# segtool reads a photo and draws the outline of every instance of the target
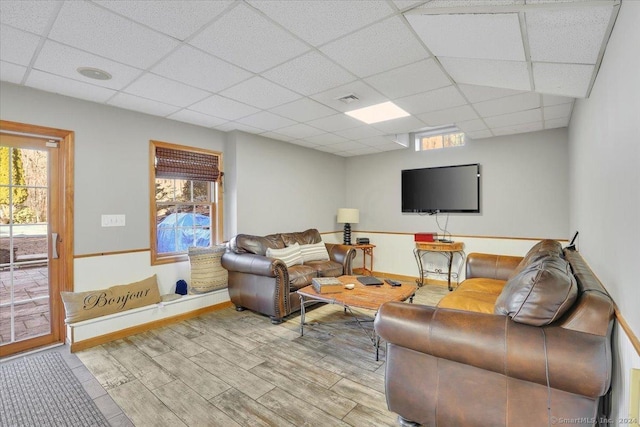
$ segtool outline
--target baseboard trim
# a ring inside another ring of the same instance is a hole
[[[154,329],[162,327],[206,314],[215,311],[221,310],[232,306],[231,301],[226,301],[221,303],[197,309],[192,311],[150,322],[138,325],[107,334],[98,336],[81,341],[69,343],[71,353],[80,351],[103,344]]]

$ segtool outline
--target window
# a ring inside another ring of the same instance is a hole
[[[151,225],[152,265],[186,260],[189,246],[207,247],[219,243],[222,239],[222,199],[220,183],[221,175],[222,154],[218,152],[188,147],[156,141],[150,141],[151,176],[150,180],[151,208]]]
[[[433,128],[423,132],[415,133],[415,147],[416,151],[421,151],[445,148],[461,146],[465,146],[465,134],[453,126],[446,126],[448,127]]]

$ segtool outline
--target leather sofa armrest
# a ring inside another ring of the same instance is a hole
[[[508,280],[510,274],[514,271],[523,258],[522,257],[501,255],[478,253],[471,253],[467,256],[466,267],[466,278],[480,277],[501,280]]]
[[[221,262],[222,266],[227,270],[270,277],[276,277],[277,273],[277,265],[281,263],[286,271],[286,266],[283,261],[276,259],[254,254],[246,253],[238,254],[231,251],[227,251],[222,255]]]
[[[348,245],[328,243],[325,243],[330,259],[343,265],[344,271],[343,275],[352,275],[352,262],[356,255],[356,250],[352,247]]]
[[[404,303],[391,302],[382,305],[376,316],[374,326],[378,335],[389,343],[439,358],[449,360],[502,374],[511,378],[547,385],[547,366],[549,371],[550,387],[594,398],[601,396],[607,391],[610,383],[609,369],[611,358],[607,337],[576,332],[556,326],[544,328],[517,323],[505,316],[471,312]]]

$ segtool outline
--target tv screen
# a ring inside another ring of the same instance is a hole
[[[401,182],[402,190],[402,212],[414,213],[460,212],[465,213],[480,213],[480,164],[469,164],[452,166],[402,170]]]

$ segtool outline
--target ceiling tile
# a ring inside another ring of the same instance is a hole
[[[314,146],[313,148],[318,150],[321,151],[329,153],[336,153],[342,151],[344,151],[340,146],[339,144],[332,144],[330,145]]]
[[[483,120],[479,119],[472,120],[461,122],[457,122],[456,124],[459,129],[466,133],[470,133],[473,132],[486,130],[487,128]]]
[[[388,134],[406,133],[418,130],[425,127],[425,125],[422,121],[417,118],[412,116],[400,118],[377,123],[370,125]]]
[[[437,126],[471,120],[479,118],[474,109],[467,105],[462,106],[456,107],[449,109],[436,111],[418,115],[419,119],[429,126]]]
[[[96,86],[78,81],[57,76],[32,69],[24,85],[45,91],[56,93],[76,98],[97,102],[104,102],[116,93],[114,90]]]
[[[309,148],[314,148],[318,146],[305,140],[299,139],[293,139],[295,140],[291,140],[290,143],[304,147]]]
[[[602,6],[552,10],[548,9],[539,9],[526,12],[527,30],[532,61],[570,63],[595,64],[597,60],[604,38],[614,6]]]
[[[213,92],[222,90],[251,77],[253,74],[203,52],[188,45],[184,45],[170,55],[157,65],[152,68],[153,73],[193,86]]]
[[[312,51],[272,69],[262,74],[264,77],[305,95],[309,95],[323,91],[333,87],[345,84],[356,79],[352,74],[337,65],[316,51]]]
[[[547,120],[544,121],[544,128],[547,129],[566,127],[568,126],[570,119],[569,117],[565,117],[563,118],[559,118]]]
[[[360,1],[326,0],[320,1],[314,0],[298,1],[282,0],[278,1],[250,0],[249,3],[286,28],[290,31],[309,43],[315,46],[322,44],[356,30],[385,17],[394,12],[386,2],[376,1],[368,1],[364,4]]]
[[[63,45],[53,41],[47,40],[44,44],[33,66],[34,68],[54,74],[95,85],[109,88],[119,90],[131,83],[134,79],[142,74],[142,70],[124,65],[120,63],[91,54],[84,51]],[[105,71],[113,76],[110,80],[97,80],[89,78],[79,74],[77,70],[80,67],[88,67],[100,69]],[[60,58],[66,58],[62,62]]]
[[[347,139],[357,140],[365,138],[373,137],[378,136],[383,134],[383,132],[369,125],[365,125],[354,128],[338,131],[334,132],[337,134]]]
[[[594,69],[594,65],[542,63],[533,62],[533,73],[535,89],[538,92],[578,98],[584,98],[588,95],[589,86]]]
[[[18,65],[28,66],[29,65],[40,42],[40,37],[34,35],[20,30],[1,25],[0,28],[0,60]]]
[[[425,2],[425,0],[393,0],[393,2],[399,10],[404,10],[411,7],[417,6],[417,5]]]
[[[269,131],[284,127],[290,126],[297,123],[291,120],[266,111],[262,111],[255,114],[236,120],[237,122]]]
[[[42,35],[50,23],[55,17],[57,11],[62,3],[61,1],[24,0],[18,1],[8,1],[4,0],[0,2],[0,23],[10,25],[14,27],[40,35]]]
[[[304,124],[297,124],[284,128],[278,129],[277,133],[281,134],[298,139],[304,138],[325,133],[324,131]]]
[[[491,129],[492,133],[496,136],[508,135],[522,133],[532,132],[542,130],[543,126],[542,122],[538,121],[537,122],[527,123]]]
[[[481,102],[473,104],[473,106],[478,113],[483,117],[488,117],[519,111],[527,110],[540,107],[540,94],[533,92],[528,92],[520,94],[514,95],[507,97]]]
[[[157,7],[154,1],[111,1],[97,0],[96,3],[111,10],[180,40],[184,40],[207,23],[224,11],[232,2],[231,0],[201,1],[185,0],[174,1],[162,0],[162,7]]]
[[[493,132],[495,128],[518,125],[536,122],[541,122],[542,118],[541,109],[537,108],[531,110],[523,111],[485,118],[484,120]]]
[[[261,77],[253,77],[219,93],[222,95],[262,109],[268,109],[300,98],[301,96],[283,87],[269,81]]]
[[[334,146],[339,150],[337,151],[345,151],[356,150],[360,149],[371,148],[359,142],[355,141],[346,141],[336,144],[331,144]]]
[[[458,8],[484,6],[498,6],[521,5],[525,4],[525,0],[430,0],[418,9],[425,9],[448,8],[454,7]],[[558,0],[551,0],[554,1]]]
[[[167,117],[167,118],[175,120],[193,124],[206,127],[211,127],[215,126],[220,125],[227,122],[227,120],[222,119],[194,111],[183,109]]]
[[[466,102],[453,85],[447,87],[402,98],[395,100],[394,103],[409,113],[414,115],[428,112],[446,109],[457,106],[466,104]]]
[[[371,147],[364,147],[362,148],[347,150],[348,153],[355,156],[371,154],[379,153],[380,151],[379,149]]]
[[[49,34],[49,38],[77,48],[133,66],[140,68],[146,68],[163,57],[178,45],[177,41],[105,10],[89,2],[70,1],[65,2]]]
[[[458,87],[472,104],[493,99],[501,98],[522,93],[523,91],[485,86],[463,84],[459,84]]]
[[[489,130],[478,130],[480,131],[469,132],[465,132],[465,135],[472,139],[481,139],[488,138],[493,136],[492,132]]]
[[[442,87],[448,86],[452,83],[447,76],[436,63],[433,59],[427,59],[376,75],[366,78],[365,81],[383,94],[392,99],[398,98],[421,92],[424,92]]]
[[[265,18],[259,13],[244,4],[239,3],[237,7],[227,13],[192,39],[191,44],[243,68],[258,73],[295,57],[308,50],[308,46]]]
[[[476,13],[472,14],[439,14],[425,15],[409,14],[405,15],[408,21],[434,56],[517,61],[525,61],[525,57],[519,21],[517,13],[485,14]]]
[[[561,118],[566,118],[571,116],[573,105],[571,102],[566,104],[561,104],[552,106],[548,106],[543,108],[543,112],[544,120],[547,120]]]
[[[23,78],[27,69],[26,67],[21,66],[6,62],[0,60],[0,80],[5,81],[16,84],[21,84]]]
[[[124,93],[118,93],[111,99],[107,103],[111,105],[123,108],[158,116],[167,116],[179,110],[179,107],[174,106],[155,101]]]
[[[293,137],[283,135],[276,132],[269,131],[267,132],[261,133],[261,135],[272,139],[288,142],[295,140],[295,138]]]
[[[241,123],[234,121],[235,122],[230,122],[219,126],[221,126],[230,125],[232,130],[238,130],[252,134],[260,134],[264,132],[265,130]]]
[[[362,122],[358,120],[348,116],[344,114],[334,114],[336,115],[328,116],[323,118],[317,119],[307,122],[310,125],[316,128],[324,130],[326,132],[333,132],[357,127],[361,126]]]
[[[573,103],[574,99],[576,98],[559,96],[544,94],[542,96],[543,102],[543,106],[548,106],[569,103]]]
[[[336,111],[308,98],[300,98],[298,100],[272,108],[270,111],[280,115],[300,122],[304,122],[315,119],[335,114]]]
[[[525,62],[474,59],[451,58],[440,57],[439,60],[445,69],[457,83],[463,83],[473,85],[489,86],[502,88],[527,91],[531,90],[529,78],[529,73]]]
[[[308,137],[305,139],[308,141],[315,144],[320,145],[327,145],[339,143],[348,141],[348,139],[339,136],[335,134],[329,133],[324,133],[324,134]]]
[[[422,46],[400,18],[392,17],[357,32],[344,37],[326,45],[320,49],[339,64],[361,77],[365,77],[404,65],[409,64],[428,57],[428,54]]]
[[[176,106],[186,107],[209,96],[209,92],[179,83],[151,73],[146,73],[139,78],[126,88],[124,92],[134,95]]]
[[[216,95],[214,95],[189,107],[189,109],[194,110],[199,112],[228,120],[235,120],[255,113],[260,110],[236,101]]]
[[[328,90],[318,94],[312,95],[311,98],[338,111],[344,112],[377,104],[390,100],[368,85],[359,80],[354,82]],[[347,104],[338,99],[350,94],[354,94],[360,99],[355,102]]]
[[[373,147],[378,147],[386,145],[393,143],[392,138],[388,135],[381,136],[377,136],[359,139],[357,141],[365,145]]]

